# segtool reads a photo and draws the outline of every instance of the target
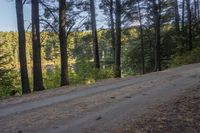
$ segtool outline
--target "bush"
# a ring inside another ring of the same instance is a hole
[[[188,51],[184,53],[180,54],[176,54],[172,56],[172,60],[170,62],[170,66],[173,67],[184,65],[189,64],[195,63],[199,63],[200,61],[200,47],[196,47],[198,48],[194,48],[192,51]]]
[[[5,70],[3,71],[5,72],[1,73],[0,80],[0,98],[8,96],[17,95],[21,95],[21,91],[20,80],[17,72],[13,70]]]
[[[43,79],[45,88],[48,89],[55,88],[60,86],[60,69],[57,65],[55,68],[50,71],[46,71],[42,70],[44,71],[43,76],[44,74]]]
[[[101,70],[95,69],[93,68],[92,64],[88,63],[82,63],[77,65],[74,71],[70,70],[69,72],[69,76],[70,84],[89,84],[94,83],[98,80],[109,78],[110,78],[114,77],[113,70],[111,69],[99,69]]]
[[[114,77],[114,74],[112,69],[99,69],[101,70],[94,69],[92,65],[91,64],[87,64],[81,63],[76,66],[75,70],[71,68],[69,70],[69,79],[70,85],[83,84],[90,84],[94,83],[98,80],[110,78]],[[45,72],[45,70],[43,76],[45,88],[48,89],[55,88],[60,86],[60,67],[59,68],[58,66],[51,70],[53,71]]]

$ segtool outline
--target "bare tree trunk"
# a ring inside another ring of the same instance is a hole
[[[23,94],[29,93],[31,92],[30,89],[28,74],[27,66],[26,51],[26,40],[24,26],[24,22],[23,5],[22,0],[15,0],[16,6],[17,20],[18,34],[18,38],[19,54],[20,70],[21,77],[22,91]]]
[[[115,32],[114,21],[113,12],[114,14],[113,4],[113,0],[110,0],[110,15],[111,27],[111,31],[112,41],[113,55],[113,60],[115,60]]]
[[[90,0],[90,6],[91,18],[92,32],[93,40],[94,54],[94,65],[96,69],[100,69],[100,64],[99,53],[98,42],[97,29],[96,24],[95,9],[94,0]]]
[[[179,13],[178,4],[178,0],[175,0],[175,25],[177,33],[180,33],[179,20]]]
[[[200,17],[200,1],[198,0],[197,1],[197,14],[198,20]]]
[[[31,0],[32,4],[32,39],[33,55],[33,79],[34,91],[37,91],[44,90],[43,83],[42,73],[41,62],[41,50],[40,33],[39,16],[39,0]]]
[[[69,84],[68,75],[68,62],[67,47],[66,30],[65,31],[66,25],[66,0],[59,0],[59,34],[60,46],[61,62],[61,86],[67,85]]]
[[[155,19],[155,28],[156,38],[155,53],[155,71],[159,71],[161,70],[161,66],[160,51],[160,14],[161,10],[160,7],[161,9],[160,5],[160,3],[161,5],[160,0],[158,0],[158,3],[156,3],[156,0],[153,0],[154,11]]]
[[[182,28],[182,32],[184,32],[184,28],[185,24],[184,26],[185,22],[185,0],[182,0],[182,23],[181,21]]]
[[[116,43],[115,50],[115,77],[121,77],[121,58],[120,60],[121,56],[121,0],[116,0],[116,16],[115,14],[116,22],[116,40],[115,45]]]
[[[143,32],[142,19],[140,5],[139,0],[138,1],[138,13],[139,17],[140,29],[140,33],[141,47],[141,62],[142,66],[141,64],[142,68],[142,74],[146,73],[145,72],[145,68],[144,53],[144,43]]]
[[[197,1],[195,0],[193,0],[194,8],[194,18],[197,19]]]
[[[188,41],[187,42],[188,50],[192,50],[192,26],[191,11],[191,6],[190,8],[191,4],[190,6],[190,0],[186,0],[187,10],[188,25],[187,32],[188,32],[187,35]]]

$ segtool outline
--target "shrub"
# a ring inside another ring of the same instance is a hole
[[[170,62],[171,67],[181,66],[182,65],[196,63],[200,62],[200,47],[196,47],[198,48],[194,48],[192,51],[188,51],[184,53],[180,54],[176,54],[172,56],[172,60]]]

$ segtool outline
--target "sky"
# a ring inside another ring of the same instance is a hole
[[[14,0],[1,0],[0,7],[0,31],[17,31],[16,14],[15,8],[15,4]],[[25,24],[26,28],[29,22],[27,21],[30,21],[31,12],[30,11],[30,6],[26,5],[24,7],[24,12]]]
[[[0,0],[1,1],[0,6],[0,31],[17,31],[17,27],[16,14],[15,4],[15,0]],[[27,28],[30,23],[31,19],[31,8],[30,4],[25,4],[24,7],[24,15],[25,25],[25,29]],[[108,24],[102,22],[103,16],[97,8],[98,15],[97,18],[97,27],[99,28],[106,25]]]

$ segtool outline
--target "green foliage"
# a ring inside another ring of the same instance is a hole
[[[18,73],[14,70],[14,66],[10,63],[13,61],[12,53],[9,53],[9,51],[6,51],[4,50],[6,46],[5,47],[6,43],[5,42],[1,42],[0,45],[0,98],[3,97],[11,95],[15,95],[16,93],[21,94],[20,84],[18,84],[20,80],[19,79]]]
[[[46,71],[44,71],[43,76],[45,88],[49,89],[54,88],[56,88],[60,86],[60,68],[57,66],[56,65],[53,69],[49,70],[46,68]]]
[[[73,84],[89,84],[94,83],[98,80],[109,78],[115,77],[114,76],[113,70],[108,68],[107,69],[103,69],[97,70],[99,69],[94,69],[93,65],[91,63],[87,62],[83,62],[78,64],[77,64],[74,69],[72,72],[72,70],[70,71],[69,72],[70,83]]]
[[[82,84],[89,84],[94,83],[98,80],[114,77],[113,70],[113,60],[111,40],[110,31],[108,30],[98,30],[99,44],[99,49],[101,65],[101,70],[94,69],[93,64],[93,49],[91,36],[91,32],[81,32],[79,31],[71,33],[68,39],[69,67],[69,80],[71,85]],[[21,87],[19,67],[18,58],[18,49],[16,41],[17,34],[13,32],[0,32],[0,39],[1,43],[0,52],[0,97],[12,95],[21,95]],[[194,39],[194,47],[192,51],[186,51],[183,41],[186,39],[181,36],[177,36],[174,31],[173,27],[167,25],[162,28],[161,35],[161,51],[162,67],[163,69],[167,68],[191,63],[200,62],[200,49],[198,46],[199,38]],[[42,61],[43,77],[45,88],[48,89],[55,88],[60,86],[60,53],[58,37],[55,33],[42,33],[41,37],[42,43]],[[130,28],[122,31],[122,54],[121,58],[122,74],[123,76],[140,74],[141,70],[141,50],[139,32],[138,28]],[[152,72],[154,68],[154,47],[155,41],[154,36],[154,32],[152,28],[145,28],[144,31],[144,46],[145,68],[145,72]],[[31,89],[33,84],[32,73],[32,53],[31,34],[26,32],[27,52],[27,59],[29,71]],[[187,52],[180,52],[185,51]]]
[[[16,72],[17,71],[11,70],[5,70],[3,74],[0,77],[0,98],[3,97],[5,97],[11,95],[16,95],[16,94],[20,95],[21,93],[20,85],[18,81],[21,81],[17,79],[19,78],[18,76]]]
[[[178,54],[172,55],[172,60],[170,62],[171,67],[174,67],[188,64],[195,63],[199,63],[200,61],[200,47],[198,47],[196,48],[191,51],[187,51],[181,54]]]
[[[132,43],[125,47],[125,46],[121,48],[123,48],[122,52],[123,52],[122,54],[124,55],[122,59],[122,70],[124,75],[135,75],[139,73],[140,72],[139,68],[140,70],[140,63],[141,59],[137,57],[140,57],[140,50],[137,49],[140,49],[139,44],[139,42],[137,41],[132,40],[131,43],[132,41]],[[133,52],[134,51],[136,52]]]

